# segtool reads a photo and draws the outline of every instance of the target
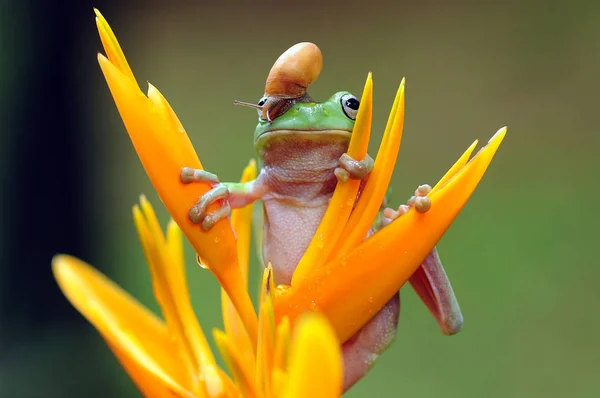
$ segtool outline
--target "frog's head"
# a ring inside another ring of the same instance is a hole
[[[292,46],[279,57],[271,69],[266,82],[265,93],[257,104],[234,101],[234,103],[255,108],[258,112],[259,122],[255,132],[255,146],[260,154],[272,137],[294,136],[294,138],[319,139],[323,138],[336,141],[335,137],[348,140],[352,131],[359,104],[358,99],[348,92],[338,92],[325,102],[315,103],[307,93],[307,87],[318,78],[322,68],[322,55],[320,49],[313,43],[303,42]]]
[[[323,138],[332,140],[336,137],[349,140],[359,106],[359,100],[349,92],[342,91],[335,94],[328,100],[320,103],[312,102],[295,102],[283,113],[271,121],[266,120],[261,117],[255,131],[254,139],[256,148],[260,153],[271,139],[287,136],[294,136],[298,138],[305,135],[307,139],[316,138]]]

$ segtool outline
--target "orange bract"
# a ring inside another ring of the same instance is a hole
[[[98,60],[132,142],[147,173],[163,202],[202,260],[215,275],[230,297],[242,319],[252,339],[256,339],[256,315],[250,299],[244,287],[244,279],[239,269],[235,239],[229,220],[221,220],[209,231],[205,231],[188,219],[188,211],[198,198],[212,188],[209,183],[183,184],[179,178],[180,172],[183,167],[202,169],[202,165],[184,129],[170,106],[157,89],[150,85],[147,98],[140,90],[129,67],[125,57],[112,31],[100,13],[96,10],[99,33],[109,58],[99,54]],[[219,205],[213,204],[212,210]]]
[[[292,320],[299,314],[306,311],[318,311],[326,314],[341,341],[345,341],[357,331],[386,303],[411,276],[425,257],[437,243],[464,205],[481,179],[506,133],[506,128],[502,128],[471,161],[448,180],[446,184],[429,195],[432,203],[430,211],[423,213],[418,213],[413,209],[354,248],[348,254],[344,254],[318,268],[313,268],[303,283],[294,286],[278,298],[275,310],[277,317],[288,317]]]
[[[290,285],[294,286],[302,282],[311,269],[318,268],[323,264],[338,241],[341,237],[344,230],[338,225],[345,225],[353,208],[360,184],[360,180],[349,179],[344,182],[338,182],[328,207],[318,228],[311,242],[296,268]],[[359,108],[347,153],[354,159],[361,160],[366,156],[371,131],[373,84],[371,72],[369,74],[362,95]]]

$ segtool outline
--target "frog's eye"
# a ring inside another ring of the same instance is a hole
[[[346,94],[341,97],[340,101],[341,103],[342,109],[345,115],[352,120],[355,120],[359,108],[360,102],[356,97],[351,94]]]

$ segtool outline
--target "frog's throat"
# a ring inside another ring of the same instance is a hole
[[[312,130],[307,130],[280,129],[276,130],[269,130],[262,133],[255,138],[255,147],[258,148],[264,147],[269,141],[280,139],[291,139],[296,138],[306,140],[330,140],[336,138],[342,140],[346,139],[349,140],[351,136],[351,131],[334,129]]]

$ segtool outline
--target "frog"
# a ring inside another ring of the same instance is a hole
[[[189,210],[189,219],[205,230],[210,230],[215,223],[229,215],[232,208],[240,208],[260,200],[262,207],[262,236],[259,251],[264,264],[272,264],[274,283],[278,285],[289,285],[295,268],[309,245],[324,215],[337,184],[348,179],[360,180],[359,195],[374,165],[373,159],[367,154],[364,159],[353,159],[347,152],[360,103],[359,99],[348,91],[339,91],[323,102],[315,102],[306,91],[307,84],[306,73],[302,76],[305,87],[298,89],[300,78],[290,79],[284,72],[283,76],[295,82],[296,86],[282,90],[270,90],[268,78],[265,94],[256,105],[237,101],[236,103],[257,108],[259,118],[254,134],[254,144],[260,163],[260,172],[255,180],[245,183],[220,182],[218,176],[207,171],[185,167],[181,170],[180,179],[185,184],[208,182],[213,188],[201,197]],[[342,345],[344,368],[343,390],[347,390],[368,372],[378,356],[390,346],[395,339],[400,310],[400,296],[397,292],[379,312],[352,337]],[[453,335],[462,327],[462,315],[453,291],[435,248],[411,278],[410,282],[438,322],[443,333]],[[394,209],[387,206],[387,199],[382,204],[380,214],[365,238],[404,214],[412,207],[421,212],[427,212],[431,204],[427,196],[432,187],[425,184],[418,187],[407,203]],[[314,47],[310,47],[312,59],[310,63],[299,68],[304,72],[315,65]],[[219,210],[208,212],[209,205],[218,201],[222,205]],[[283,66],[290,62],[283,53],[272,69],[284,58]],[[299,63],[297,58],[292,64],[297,69]],[[298,52],[291,52],[298,58]]]

